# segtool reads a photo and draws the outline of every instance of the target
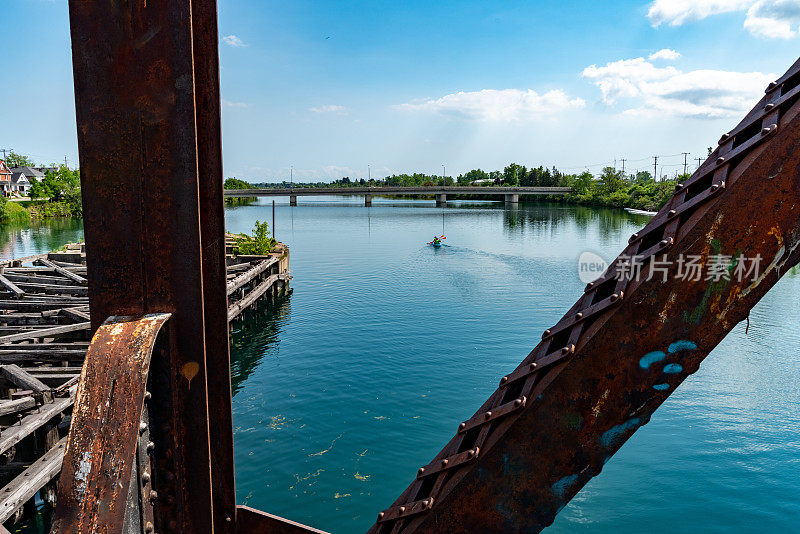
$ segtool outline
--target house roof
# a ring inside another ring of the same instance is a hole
[[[44,178],[44,173],[36,169],[26,166],[16,167],[11,169],[11,173],[19,172],[23,173],[27,177],[32,177],[38,179]]]
[[[16,171],[11,173],[11,182],[13,183],[17,183],[21,181],[24,183],[29,183],[29,182],[24,172],[20,171]]]
[[[0,159],[0,174],[6,175],[11,174],[6,165],[4,161],[5,160]]]

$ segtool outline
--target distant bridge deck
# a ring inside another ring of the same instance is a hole
[[[503,196],[507,204],[517,204],[521,195],[562,195],[570,193],[572,189],[568,187],[494,187],[460,186],[406,187],[383,187],[300,188],[268,188],[224,190],[224,197],[231,197],[290,196],[290,205],[296,205],[298,196],[326,196],[333,195],[344,196],[365,195],[365,205],[370,206],[374,195],[390,196],[395,195],[416,195],[435,196],[437,205],[444,205],[447,200],[447,195],[488,195]]]

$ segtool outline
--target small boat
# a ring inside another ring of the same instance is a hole
[[[443,240],[447,238],[444,235],[440,236],[435,236],[433,240],[427,244],[430,245],[436,248],[442,247],[443,245]]]
[[[651,217],[657,215],[657,212],[640,210],[629,208],[625,208],[626,211],[632,214],[638,215],[651,216]]]

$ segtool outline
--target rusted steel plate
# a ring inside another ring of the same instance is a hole
[[[206,325],[210,327],[209,349],[215,351],[214,396],[225,395],[225,354],[217,319],[206,321],[206,311],[216,314],[224,296],[224,273],[204,281],[204,272],[217,272],[214,234],[206,242],[201,236],[201,218],[200,175],[214,167],[213,136],[204,120],[199,120],[194,53],[207,48],[194,44],[192,1],[158,2],[103,2],[71,0],[69,5],[87,259],[92,324],[95,328],[108,316],[171,312],[169,348],[154,370],[159,385],[158,409],[164,435],[169,441],[169,456],[161,455],[155,470],[162,471],[157,523],[158,533],[189,532],[200,534],[213,531],[213,518],[206,354]],[[221,290],[223,297],[205,304],[205,281],[213,295]],[[202,177],[210,183],[219,178],[215,170]],[[202,259],[203,248],[213,254],[208,265]],[[225,441],[227,428],[216,436]]]
[[[691,374],[697,371],[703,359],[790,268],[800,262],[800,106],[797,95],[780,100],[800,84],[799,61],[776,89],[768,93],[736,130],[736,139],[723,138],[722,144],[642,231],[637,233],[606,275],[588,287],[578,301],[470,420],[477,425],[456,435],[431,464],[478,445],[481,453],[473,462],[417,480],[380,517],[370,532],[536,532],[551,524],[555,516],[637,429],[646,424],[655,410]],[[485,416],[486,424],[478,425],[481,416],[524,396],[529,400],[522,408],[497,421]],[[631,280],[616,276],[624,271],[625,256],[644,255],[643,277]],[[738,257],[761,258],[760,271],[752,276],[733,277]],[[679,277],[680,258],[698,257],[703,272],[701,277]],[[393,515],[402,506],[425,501],[434,498],[432,508],[407,519]],[[575,344],[574,356],[553,360],[556,349]],[[722,256],[722,277],[708,277],[709,268]],[[595,308],[613,294],[624,295],[613,307]],[[647,278],[648,268],[655,268],[657,259],[667,275]],[[662,252],[657,249],[663,241],[670,241]],[[586,317],[586,310],[594,311],[594,317]]]
[[[269,514],[244,506],[236,506],[236,520],[237,532],[244,534],[328,534],[323,531]]]
[[[78,387],[58,489],[58,505],[55,513],[52,533],[67,534],[121,531],[139,430],[152,352],[159,332],[171,314],[150,314],[138,319],[129,317],[111,317],[97,330],[87,353]]]

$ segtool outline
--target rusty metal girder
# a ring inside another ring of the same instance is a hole
[[[149,494],[151,486],[139,488],[131,475],[139,471],[135,456],[138,438],[145,430],[140,425],[146,394],[146,386],[153,351],[158,335],[171,314],[151,314],[141,318],[111,317],[97,330],[87,352],[78,387],[59,484],[58,503],[52,529],[52,533],[65,534],[100,532],[121,532],[130,508],[127,503],[131,481],[135,490],[142,489],[133,494],[141,505],[134,506],[130,521],[142,526],[154,520]]]
[[[599,474],[604,464],[689,375],[697,371],[703,359],[789,269],[800,260],[800,60],[782,77],[767,88],[766,95],[736,128],[722,137],[718,148],[643,230],[632,236],[628,246],[601,278],[587,286],[584,294],[513,372],[501,379],[499,388],[473,416],[456,428],[456,435],[429,465],[420,468],[414,481],[390,508],[381,512],[370,533],[429,532],[536,532],[551,524],[556,514],[593,477]],[[704,266],[716,255],[762,257],[761,273],[756,279],[675,280],[678,257],[699,256]],[[655,259],[670,260],[666,282],[660,274],[652,279],[629,280],[622,274],[633,256],[641,256],[645,275]]]

